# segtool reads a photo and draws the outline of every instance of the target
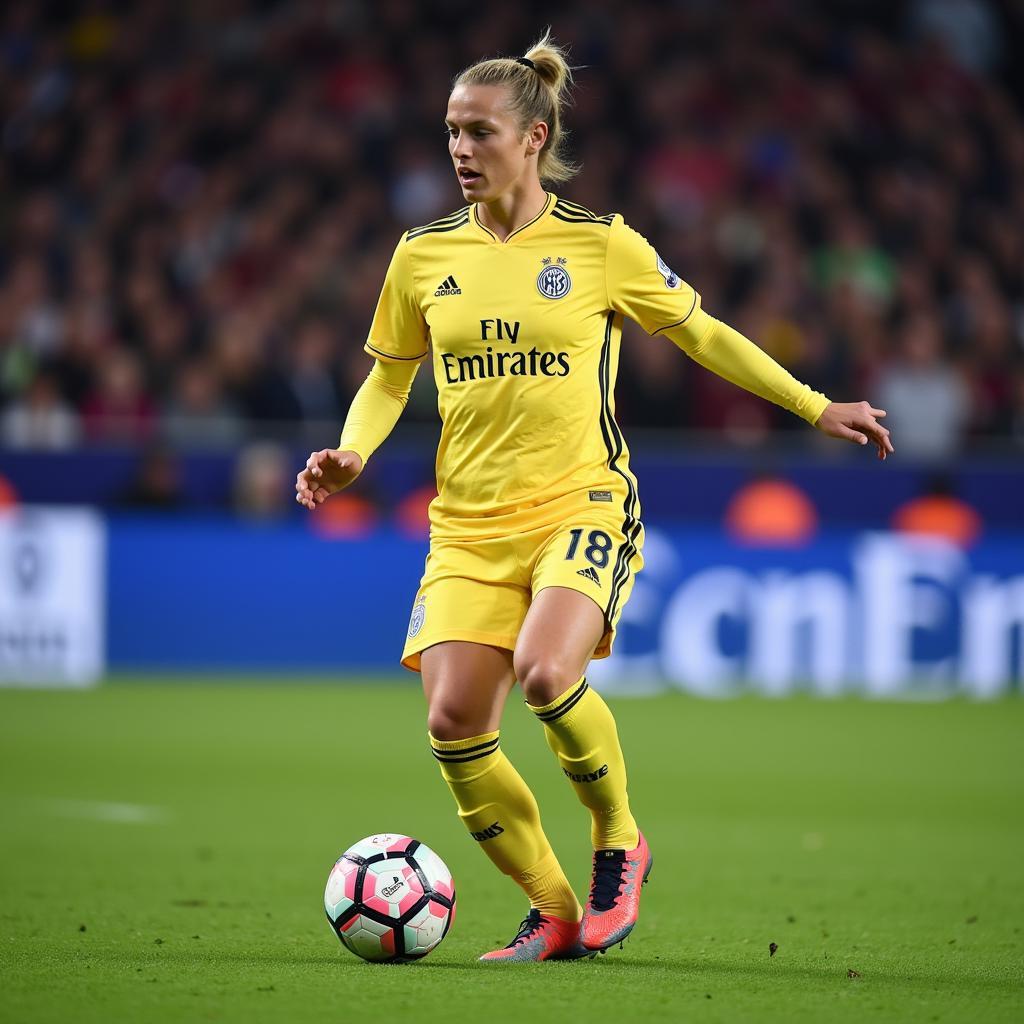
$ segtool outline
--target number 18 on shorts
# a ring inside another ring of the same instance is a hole
[[[610,653],[619,616],[632,588],[635,575],[642,567],[643,528],[637,519],[623,522],[623,516],[599,516],[590,515],[554,525],[534,528],[510,537],[459,540],[434,539],[413,606],[402,663],[418,671],[420,651],[434,644],[450,640],[464,640],[512,649],[534,595],[549,587],[563,587],[585,594],[602,609],[607,629],[593,656],[605,657]]]

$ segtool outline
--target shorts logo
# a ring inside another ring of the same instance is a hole
[[[589,500],[591,501],[612,502],[612,492],[608,490],[591,490],[589,493]]]
[[[588,565],[586,568],[577,570],[577,574],[582,576],[587,579],[596,584],[600,587],[601,585],[599,577],[595,569]]]
[[[665,280],[666,287],[674,290],[680,288],[680,278],[672,271],[659,254],[655,253],[656,257],[657,268]]]
[[[569,292],[572,286],[572,281],[564,266],[566,259],[562,257],[557,257],[557,262],[553,262],[551,257],[545,257],[542,261],[544,266],[537,279],[537,288],[541,295],[552,300],[561,298]]]
[[[425,597],[419,597],[415,604],[411,616],[408,631],[408,638],[412,639],[418,635],[422,628],[425,620]]]

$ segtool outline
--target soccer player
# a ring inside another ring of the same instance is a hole
[[[584,678],[588,661],[610,654],[616,625],[644,558],[639,499],[624,439],[614,417],[614,389],[623,316],[664,337],[709,369],[802,417],[829,435],[875,446],[881,459],[894,449],[868,403],[836,404],[797,381],[754,344],[704,311],[699,297],[617,213],[599,216],[544,189],[575,172],[563,157],[562,111],[572,72],[547,33],[524,57],[483,60],[460,73],[449,96],[446,122],[450,153],[466,205],[446,217],[405,232],[394,251],[365,347],[375,364],[353,400],[337,450],[314,451],[296,480],[297,501],[311,510],[352,481],[395,425],[421,362],[431,357],[443,427],[437,458],[438,497],[432,502],[429,558],[412,609],[402,664],[420,672],[428,704],[429,743],[468,830],[494,864],[523,888],[531,909],[511,942],[480,959],[519,962],[590,955],[626,938],[637,920],[642,885],[651,869],[652,853],[630,810],[623,755],[610,709]],[[566,778],[592,816],[593,876],[585,909],[581,907],[543,831],[535,798],[500,748],[499,725],[505,700],[517,679]]]

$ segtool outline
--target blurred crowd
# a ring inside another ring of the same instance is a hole
[[[343,0],[93,3],[11,3],[0,17],[0,442],[7,447],[68,449],[78,445],[159,443],[181,451],[307,430],[329,446],[370,363],[361,349],[387,264],[400,232],[463,205],[446,149],[443,119],[451,77],[478,57],[518,54],[550,24],[578,67],[569,147],[583,174],[558,192],[601,213],[619,210],[701,294],[706,309],[746,333],[816,389],[845,400],[865,398],[887,409],[899,453],[942,461],[971,443],[1024,438],[1024,84],[1010,38],[1024,38],[1020,6],[975,0],[922,0],[913,3],[655,2],[477,5],[459,0]],[[617,389],[619,419],[628,426],[718,431],[752,444],[800,423],[690,364],[671,344],[628,330]],[[407,418],[436,419],[430,373],[420,373]]]

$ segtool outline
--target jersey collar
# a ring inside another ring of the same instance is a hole
[[[519,238],[525,233],[534,229],[548,217],[557,199],[554,193],[546,192],[547,199],[543,208],[535,217],[512,232],[502,241],[480,221],[478,214],[478,204],[472,204],[471,213],[472,221],[478,229],[485,233],[489,240],[499,245],[508,243]]]

